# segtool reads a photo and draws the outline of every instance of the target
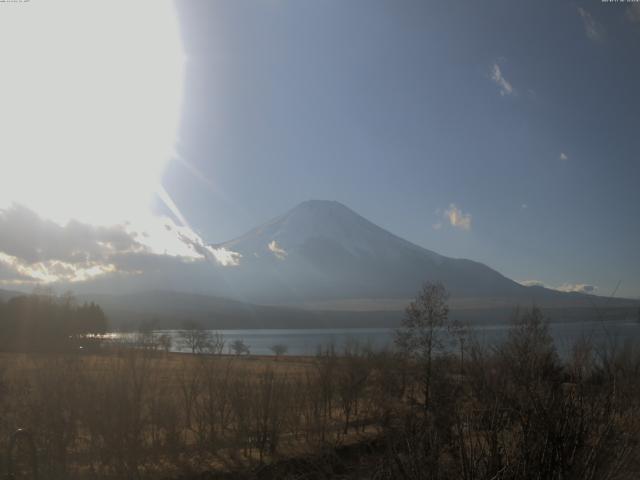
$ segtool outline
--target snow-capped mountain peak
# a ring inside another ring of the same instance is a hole
[[[329,242],[355,256],[393,256],[399,247],[420,249],[431,255],[435,262],[441,257],[437,254],[420,248],[394,235],[362,217],[346,206],[336,201],[310,200],[301,203],[288,212],[234,240],[220,245],[228,249],[251,255],[269,252],[280,258],[286,253],[298,250],[310,242],[323,241]]]
[[[280,216],[233,240],[215,246],[241,255],[240,265],[224,273],[225,282],[234,290],[259,301],[278,301],[284,298],[345,298],[412,297],[425,281],[442,281],[452,293],[470,296],[504,295],[520,291],[525,288],[486,266],[469,260],[448,258],[407,241],[372,223],[341,203],[333,201],[311,200],[302,203]]]

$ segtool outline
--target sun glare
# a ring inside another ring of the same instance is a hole
[[[2,61],[2,82],[0,90],[0,161],[3,165],[0,180],[0,209],[14,201],[26,206],[47,218],[63,224],[72,218],[94,224],[113,224],[149,215],[150,202],[159,186],[161,174],[174,149],[182,97],[184,58],[174,5],[170,0],[130,1],[36,1],[4,5],[0,17],[0,57]]]

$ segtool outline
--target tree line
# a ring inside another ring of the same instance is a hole
[[[36,290],[33,294],[14,297],[5,302],[0,301],[0,350],[5,351],[64,351],[95,346],[99,343],[99,336],[108,331],[108,320],[100,306],[92,302],[80,304],[70,292],[58,296],[47,290]]]

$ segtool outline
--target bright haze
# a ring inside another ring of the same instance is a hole
[[[168,290],[233,298],[259,303],[305,304],[410,298],[424,280],[444,281],[456,298],[509,298],[524,302],[542,298],[556,303],[583,293],[640,299],[640,137],[637,132],[640,103],[640,4],[588,2],[474,2],[310,1],[38,1],[1,5],[0,51],[3,67],[0,109],[0,289],[28,291],[41,284],[88,293],[117,293]]]

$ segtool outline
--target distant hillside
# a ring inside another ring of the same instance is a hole
[[[120,295],[80,295],[79,301],[94,301],[102,307],[110,320],[112,328],[135,329],[142,323],[153,322],[156,328],[179,329],[186,320],[196,321],[210,329],[283,328],[352,328],[397,327],[403,317],[404,302],[392,308],[374,310],[318,309],[313,310],[288,307],[257,305],[223,298],[167,291],[153,291],[136,294]],[[596,307],[556,307],[543,309],[552,321],[574,321],[635,319],[638,307],[613,304]],[[461,308],[453,306],[451,313],[452,319],[471,324],[498,324],[508,321],[514,313],[514,306],[497,304],[476,308]]]
[[[24,295],[24,293],[16,291],[6,290],[0,289],[0,300],[2,301],[6,301],[12,298],[17,296]]]
[[[199,322],[208,328],[217,329],[252,328],[313,328],[336,327],[365,327],[388,326],[396,324],[400,317],[398,312],[380,311],[355,312],[347,311],[313,311],[288,307],[257,305],[223,298],[194,294],[164,291],[154,291],[125,295],[82,295],[78,297],[79,301],[93,301],[102,307],[110,320],[113,328],[135,329],[143,322],[153,322],[157,328],[180,328],[185,321],[190,320]]]
[[[78,302],[94,302],[101,306],[108,318],[111,329],[135,330],[143,324],[153,324],[155,328],[179,329],[186,320],[197,321],[207,328],[220,329],[323,328],[366,328],[399,326],[409,299],[381,300],[377,302],[366,299],[309,304],[304,308],[286,306],[260,305],[219,297],[171,291],[150,291],[123,295],[94,294],[78,295]],[[572,321],[637,319],[639,302],[613,301],[596,297],[596,303],[581,306],[560,304],[543,308],[552,321]],[[452,300],[451,318],[472,324],[497,324],[509,321],[515,309],[510,300],[493,299],[473,300]],[[4,301],[26,293],[16,291],[0,290],[0,298]],[[523,302],[522,307],[531,304]]]

